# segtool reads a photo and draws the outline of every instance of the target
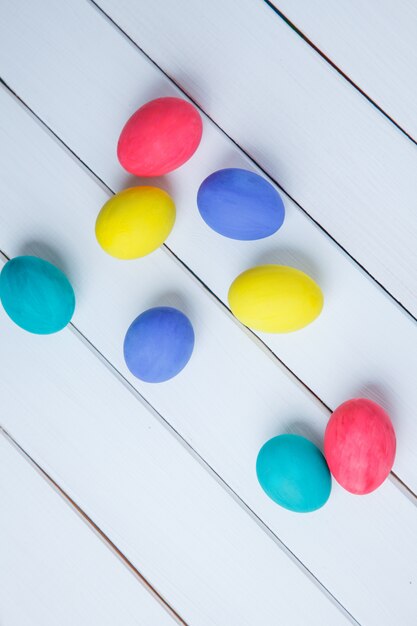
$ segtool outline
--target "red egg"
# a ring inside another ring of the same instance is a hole
[[[129,172],[137,176],[147,177],[164,175],[176,169],[186,162],[195,152],[200,142],[202,134],[202,120],[196,108],[191,104],[183,99],[172,97],[164,97],[150,101],[137,110],[127,122],[122,131],[118,142],[117,153],[121,165]]]
[[[326,429],[324,441],[324,452],[330,471],[339,484],[353,494],[367,494],[377,489],[388,476],[393,466],[396,448],[396,437],[390,418],[383,408],[371,400],[365,399],[352,399],[342,404],[333,412]]]

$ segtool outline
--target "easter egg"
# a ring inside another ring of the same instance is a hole
[[[155,307],[144,312],[136,318],[127,331],[124,342],[124,356],[126,364],[133,375],[146,382],[157,383],[168,380],[175,376],[183,369],[190,359],[194,346],[194,332],[190,320],[180,311],[171,307]]]
[[[256,465],[257,478],[263,490],[274,502],[287,509],[297,512],[311,512],[323,506],[328,499],[331,491],[331,476],[325,458],[319,449],[309,440],[301,436],[290,434],[286,434],[272,438],[264,444],[258,455]]]
[[[122,131],[118,142],[117,153],[120,164],[129,172],[137,176],[147,177],[164,175],[176,169],[185,163],[195,152],[200,142],[202,134],[202,121],[199,113],[193,105],[183,99],[174,97],[163,97],[151,101],[142,106],[130,117]]]
[[[176,212],[174,202],[166,192],[156,187],[146,186],[138,186],[119,192],[104,204],[96,220],[95,232],[98,243],[109,255],[121,259],[135,259],[146,255],[161,246],[171,231],[175,221]]]
[[[307,275],[301,271],[291,267],[276,265],[265,265],[252,268],[239,275],[232,284],[229,290],[228,297],[230,308],[237,319],[247,326],[255,330],[271,333],[285,333],[298,330],[309,324],[319,316],[323,306],[323,295],[317,284]]]
[[[324,451],[331,473],[339,484],[349,492],[361,495],[370,493],[379,487],[388,476],[394,463],[396,447],[396,437],[390,418],[383,408],[371,400],[359,398],[346,401],[335,410],[331,416],[326,429],[324,443]]]
[[[75,308],[75,297],[73,289],[65,274],[52,264],[40,258],[32,256],[19,256],[8,261],[3,268],[0,277],[0,296],[1,302],[8,316],[19,326],[29,332],[37,334],[51,334],[63,329],[70,321]]]
[[[278,230],[284,221],[285,211],[283,202],[278,192],[267,180],[255,173],[247,170],[236,168],[218,170],[206,178],[200,186],[197,197],[198,209],[203,219],[213,230],[226,237],[239,240],[255,240],[270,236]]]

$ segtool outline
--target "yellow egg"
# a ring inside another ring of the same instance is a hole
[[[323,295],[317,284],[307,275],[301,271],[291,267],[276,265],[265,265],[252,268],[239,275],[230,286],[228,297],[230,308],[237,319],[247,326],[255,330],[272,333],[286,333],[301,329],[317,318],[323,308]]]
[[[133,259],[144,256],[161,246],[171,231],[175,221],[176,210],[173,200],[165,191],[156,187],[148,186],[139,186],[124,190],[111,198],[102,208],[97,218],[95,229],[97,240],[100,245],[109,255],[121,259]]]

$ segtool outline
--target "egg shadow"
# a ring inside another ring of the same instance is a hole
[[[192,104],[198,108],[203,120],[203,125],[210,124],[218,125],[211,118],[211,109],[212,100],[209,93],[202,82],[201,77],[198,73],[184,73],[178,72],[175,77],[171,77],[176,87],[183,92],[175,95],[188,99],[193,99]],[[251,154],[251,145],[245,146],[245,150],[248,154],[244,154],[241,147],[237,144],[230,151],[231,157],[227,153],[224,158],[219,155],[218,165],[211,171],[216,171],[223,168],[230,167],[240,167],[244,169],[252,170],[267,179],[274,184],[278,186],[276,176],[274,181],[272,175],[257,171],[257,167],[254,163],[259,162],[260,155],[255,154]],[[285,162],[284,158],[280,159],[275,153],[269,153],[263,145],[262,150],[262,161],[274,164],[274,167],[278,166],[278,172],[285,171]],[[204,103],[200,102],[191,95],[188,95],[187,89],[184,85],[193,85],[193,93],[204,93]],[[217,127],[217,131],[223,135],[224,131]],[[234,139],[229,138],[234,144]]]
[[[304,253],[304,252],[294,248],[276,247],[272,249],[264,251],[258,256],[253,259],[252,266],[271,264],[274,264],[290,266],[302,271],[315,280],[319,286],[323,289],[325,285],[324,277],[320,267],[317,264],[313,259]]]
[[[205,112],[209,107],[211,100],[209,100],[209,95],[206,89],[204,91],[204,84],[200,81],[201,75],[198,73],[184,72],[178,71],[175,76],[170,76],[170,80],[174,83],[170,87],[171,91],[174,90],[174,93],[167,95],[171,95],[188,100],[199,110],[199,113],[204,117],[203,122],[205,122],[210,114]],[[191,94],[190,95],[186,86],[187,83],[192,84],[195,92],[198,93],[205,91],[205,96],[206,100],[204,106]]]
[[[151,177],[140,177],[127,173],[122,179],[121,187],[118,191],[124,190],[128,188],[139,186],[152,186],[160,188],[167,192],[175,201],[175,191],[173,181],[169,179],[169,174],[165,176]]]
[[[158,98],[167,97],[181,97],[177,90],[176,86],[171,83],[164,76],[154,81],[144,89],[143,89],[138,93],[138,97],[135,101],[134,108],[131,114],[137,111],[141,107],[150,101]]]
[[[372,400],[384,408],[389,415],[392,421],[395,413],[392,398],[388,392],[387,394],[386,388],[379,384],[374,382],[370,381],[359,388],[357,392],[354,397],[361,398],[366,398]]]
[[[71,277],[72,273],[71,268],[66,258],[54,247],[40,240],[34,240],[36,239],[25,242],[19,249],[18,255],[23,255],[36,256],[50,262],[64,272],[68,279],[72,282]]]
[[[218,158],[216,161],[216,168],[212,171],[217,171],[223,169],[234,168],[238,168],[243,169],[257,173],[255,166],[251,162],[248,157],[240,152],[237,148],[235,148],[228,151],[224,151]]]
[[[267,172],[262,171],[258,164],[259,158],[253,157],[248,153],[243,152],[241,146],[236,145],[228,150],[223,152],[216,160],[216,167],[214,171],[226,168],[241,168],[253,172],[261,177],[273,186],[280,195],[283,201],[288,201],[289,197],[285,191],[281,186],[277,177]]]
[[[190,302],[185,298],[183,294],[175,291],[165,291],[156,296],[151,299],[149,304],[149,308],[164,306],[176,308],[185,314],[192,322],[194,327],[194,314],[195,310],[190,304]]]
[[[295,420],[290,422],[289,422],[284,431],[284,433],[301,435],[309,440],[313,443],[323,452],[323,447],[324,431],[319,433],[317,429],[307,422],[299,420]]]

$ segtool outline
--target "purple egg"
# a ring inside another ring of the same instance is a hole
[[[124,356],[126,364],[133,375],[146,382],[157,383],[171,379],[179,373],[189,361],[194,347],[194,333],[192,325],[188,318],[180,311],[171,307],[155,307],[144,312],[135,319],[127,331],[124,342]]]
[[[229,168],[216,171],[206,178],[200,186],[197,197],[197,203],[200,214],[204,220],[213,230],[226,237],[239,240],[256,240],[270,236],[280,228],[284,220],[285,214],[284,204],[278,192],[266,179],[254,172],[237,168]]]

